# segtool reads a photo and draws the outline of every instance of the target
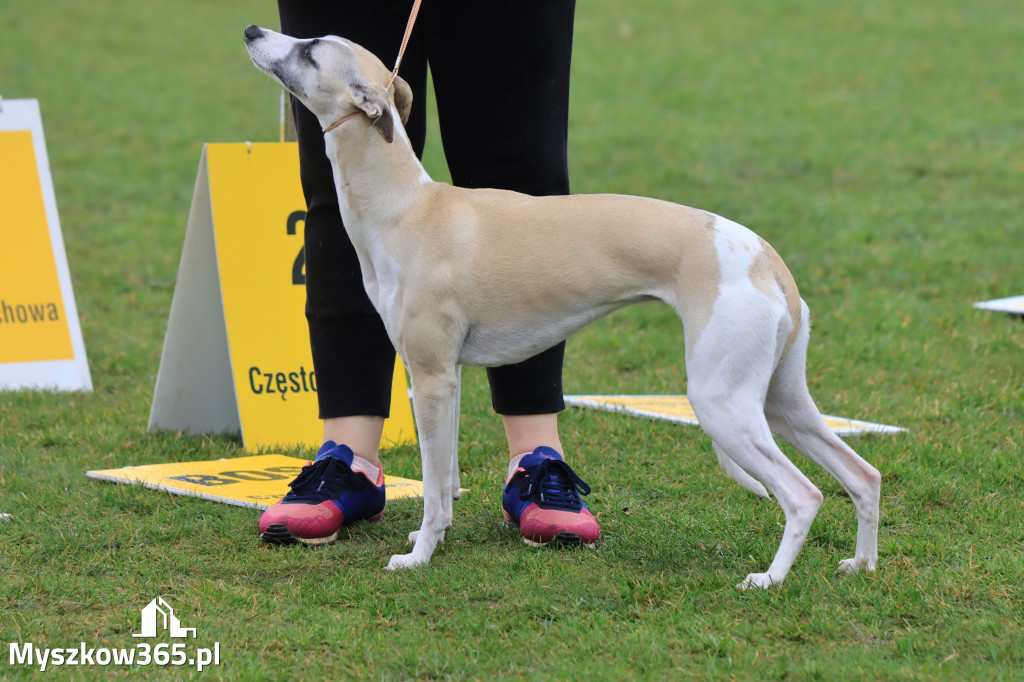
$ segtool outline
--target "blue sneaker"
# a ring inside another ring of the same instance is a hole
[[[600,538],[600,530],[598,524],[581,499],[581,495],[589,495],[590,489],[564,461],[560,453],[550,447],[539,447],[534,452],[523,457],[516,472],[507,480],[503,495],[502,509],[506,523],[518,526],[523,541],[530,546],[544,546],[551,543],[570,545],[592,545]]]
[[[327,544],[336,541],[339,529],[345,524],[365,519],[375,521],[382,517],[385,505],[384,473],[382,467],[375,483],[363,473],[351,470],[354,452],[347,446],[327,441],[320,449],[314,462],[307,464],[289,485],[291,491],[276,504],[264,512],[259,523],[260,537],[268,542],[287,544],[298,542],[309,545]]]

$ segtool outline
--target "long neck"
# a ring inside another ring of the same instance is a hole
[[[358,117],[325,134],[326,151],[332,165],[343,218],[354,240],[353,229],[376,229],[395,223],[410,201],[414,200],[418,188],[431,181],[412,149],[404,130],[397,123],[397,113],[393,109],[396,125],[393,142],[387,143],[365,117]]]

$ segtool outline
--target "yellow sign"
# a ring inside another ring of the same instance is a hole
[[[265,509],[273,505],[288,492],[288,485],[308,462],[302,459],[276,454],[262,455],[220,460],[147,465],[85,472],[89,478],[132,484],[141,484],[149,488],[187,496],[192,496],[233,505]],[[422,497],[423,490],[421,481],[385,475],[386,496],[389,501],[403,498]]]
[[[0,388],[38,387],[71,390],[90,390],[91,385],[57,213],[37,102],[33,100],[6,100],[0,108]]]
[[[304,311],[305,300],[303,242],[304,200],[300,186],[297,147],[294,143],[207,144],[202,155],[150,418],[150,427],[201,432],[241,431],[245,446],[250,449],[299,444],[318,447],[323,432],[318,416],[316,375],[313,366]],[[384,445],[416,441],[404,367],[396,361],[392,391],[391,417],[385,422]]]
[[[574,395],[565,397],[565,402],[571,405],[625,413],[630,415],[671,421],[679,423],[698,425],[698,420],[686,396],[681,395]],[[863,433],[893,433],[905,431],[900,427],[877,424],[839,417],[823,415],[826,423],[831,430],[840,435],[853,435]]]
[[[30,131],[0,131],[0,157],[5,161],[0,167],[0,222],[4,235],[4,248],[0,249],[0,362],[20,362],[38,360],[71,359],[73,354],[48,228]]]

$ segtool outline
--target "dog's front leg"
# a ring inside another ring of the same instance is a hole
[[[456,386],[452,411],[452,420],[453,424],[452,428],[451,461],[451,495],[452,499],[458,499],[461,495],[461,485],[458,458],[459,421],[460,413],[461,383],[461,366],[456,367]]]
[[[414,544],[410,554],[392,556],[386,569],[393,570],[427,564],[438,542],[442,541],[446,530],[452,525],[453,469],[456,461],[459,381],[459,370],[454,366],[448,371],[437,373],[423,373],[411,366],[414,411],[421,444],[422,472],[424,496],[424,514],[420,530],[409,535]]]

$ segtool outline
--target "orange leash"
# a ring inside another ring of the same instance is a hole
[[[392,73],[391,78],[385,90],[390,90],[397,76],[399,69],[402,60],[413,30],[416,19],[417,18],[422,0],[414,0],[403,38],[394,67]]]
[[[403,38],[390,79],[385,89],[386,92],[390,90],[397,76],[401,62],[409,42],[420,7],[422,0],[414,0]],[[332,130],[361,113],[360,111],[356,111],[334,122],[322,130],[324,134]]]

